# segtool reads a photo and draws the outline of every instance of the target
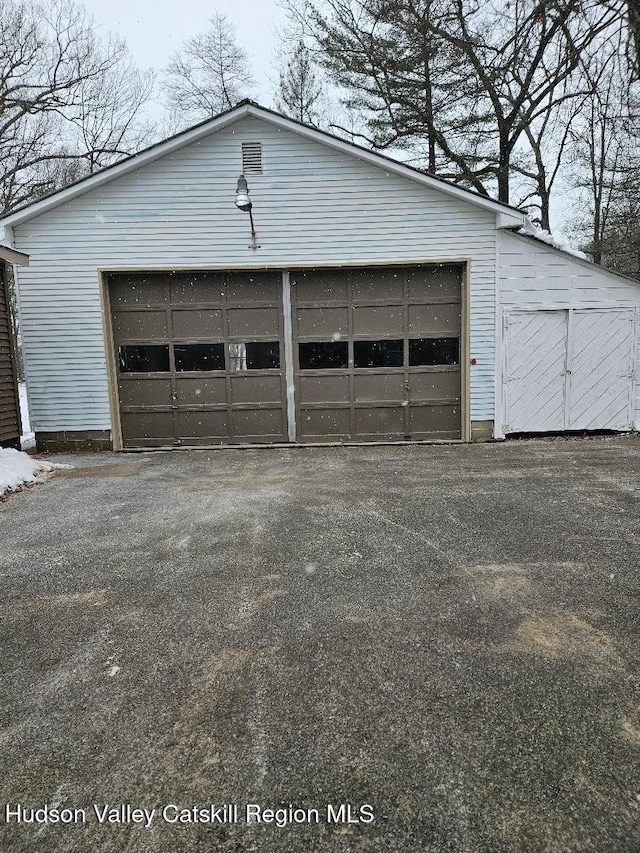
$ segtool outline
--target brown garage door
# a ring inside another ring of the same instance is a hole
[[[116,274],[109,276],[109,284],[123,445],[127,447],[285,441],[287,433],[284,373],[281,273],[255,271],[250,273],[205,272],[158,274]]]
[[[439,265],[408,268],[374,268],[304,271],[291,274],[297,433],[299,441],[347,440],[461,439],[461,288],[463,269],[462,265]]]

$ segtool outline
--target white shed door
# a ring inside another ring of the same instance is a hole
[[[569,372],[568,428],[574,430],[605,429],[630,429],[632,420],[631,380],[633,349],[633,310],[589,310],[572,310],[570,319],[568,368]]]
[[[505,433],[526,432],[556,432],[565,430],[632,429],[633,310],[619,309],[570,309],[512,312],[506,316],[506,385],[505,394],[506,416]]]
[[[546,432],[564,430],[566,355],[568,318],[566,311],[530,311],[510,313],[506,319],[507,368],[506,379],[506,432]]]

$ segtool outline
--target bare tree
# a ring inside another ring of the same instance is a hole
[[[0,204],[5,211],[59,186],[71,176],[79,176],[87,170],[76,165],[78,161],[92,161],[97,150],[113,148],[112,154],[130,153],[131,148],[123,143],[145,96],[142,90],[137,101],[129,102],[130,92],[122,86],[121,69],[126,68],[127,50],[123,40],[113,39],[100,43],[84,10],[69,0],[55,0],[45,8],[26,0],[0,0]],[[89,116],[97,123],[99,115],[111,111],[112,137],[119,136],[119,144],[114,147],[94,125],[93,139],[89,147]],[[107,150],[101,150],[102,163]]]
[[[605,262],[605,253],[611,254],[611,246],[616,246],[615,256],[624,253],[625,235],[633,234],[637,242],[638,228],[629,230],[624,222],[624,215],[633,215],[637,207],[632,196],[640,194],[640,133],[634,113],[634,90],[623,64],[623,52],[619,52],[608,57],[600,57],[585,70],[592,80],[593,92],[571,127],[571,143],[574,184],[582,191],[581,196],[585,201],[578,225],[589,240],[585,248],[597,263]],[[630,264],[637,275],[637,258]]]
[[[601,244],[602,263],[608,267],[640,280],[640,182],[637,168],[633,173],[628,173],[618,185],[616,193],[609,210],[607,225]]]
[[[187,40],[181,49],[172,58],[165,72],[167,102],[176,123],[183,125],[206,119],[231,107],[250,93],[254,83],[247,54],[236,42],[235,27],[219,12],[209,20],[210,26],[208,30]]]
[[[551,202],[553,189],[557,181],[562,175],[576,122],[580,119],[590,99],[588,95],[580,98],[576,97],[561,100],[554,108],[543,111],[536,121],[524,126],[523,131],[528,146],[521,155],[512,157],[510,166],[512,171],[512,185],[519,174],[524,179],[523,187],[512,194],[516,196],[518,207],[528,211],[533,221],[539,224],[543,230],[551,231]],[[554,100],[555,94],[552,90],[549,94],[549,100]]]
[[[513,0],[509,4],[455,1],[450,26],[438,25],[436,33],[464,54],[481,87],[494,130],[497,145],[495,168],[499,200],[509,203],[512,158],[526,131],[566,102],[589,93],[580,89],[579,78],[583,64],[599,45],[599,37],[610,30],[620,20],[615,11],[602,10],[597,3],[586,3],[579,0],[552,0],[540,3],[529,0]],[[491,12],[491,26],[487,27],[486,15]]]
[[[77,154],[82,160],[81,171],[90,174],[114,161],[149,144],[155,133],[155,124],[143,118],[143,109],[153,95],[155,84],[155,74],[151,71],[140,71],[126,53],[118,64],[105,69],[102,73],[82,82],[79,88],[78,101],[74,108],[66,110],[69,127],[67,129]]]

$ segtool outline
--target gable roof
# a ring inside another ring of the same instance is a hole
[[[298,134],[400,175],[422,185],[457,198],[501,216],[500,226],[515,227],[524,222],[524,214],[515,208],[456,185],[448,181],[403,164],[396,160],[297,121],[246,99],[229,110],[125,158],[67,186],[17,208],[0,219],[0,226],[14,226],[41,214],[113,180],[220,130],[246,117],[253,117]]]

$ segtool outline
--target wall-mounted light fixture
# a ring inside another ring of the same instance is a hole
[[[256,240],[256,235],[252,213],[252,203],[250,199],[248,185],[245,177],[242,173],[238,179],[236,191],[236,199],[235,204],[242,212],[249,212],[252,242],[251,247],[254,251],[258,248]]]

